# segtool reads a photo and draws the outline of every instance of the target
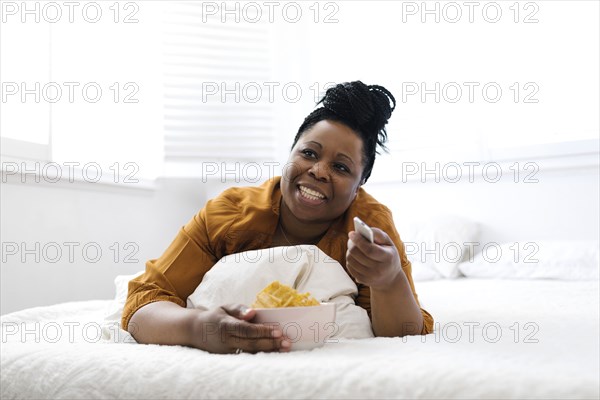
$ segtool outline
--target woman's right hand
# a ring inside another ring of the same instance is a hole
[[[286,352],[290,350],[290,340],[284,337],[280,328],[272,325],[254,323],[250,322],[256,316],[256,311],[240,304],[222,306],[213,310],[201,309],[189,309],[169,301],[156,301],[145,305],[140,308],[131,316],[127,329],[138,343],[146,344],[179,345],[194,347],[213,353],[236,353],[238,349],[245,352],[276,351]]]
[[[191,323],[190,341],[192,346],[213,353],[235,353],[241,351],[249,353],[277,351],[285,352],[290,350],[291,342],[284,337],[279,327],[251,322],[257,311],[240,304],[230,304],[211,310],[205,310],[198,313]]]

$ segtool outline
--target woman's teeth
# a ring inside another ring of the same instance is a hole
[[[325,198],[325,196],[320,193],[310,189],[303,186],[299,186],[300,191],[303,196],[309,199],[314,200],[321,200]]]

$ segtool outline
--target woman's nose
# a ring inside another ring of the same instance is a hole
[[[308,172],[312,177],[318,180],[323,181],[328,181],[328,175],[329,171],[328,171],[327,167],[320,162],[315,162],[311,167]]]

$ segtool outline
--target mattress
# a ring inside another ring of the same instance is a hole
[[[599,398],[599,294],[597,281],[510,280],[457,279],[416,283],[421,303],[435,318],[435,333],[420,337],[341,340],[317,349],[287,353],[272,353],[219,355],[180,346],[140,345],[106,335],[105,314],[113,305],[111,300],[73,302],[24,310],[2,316],[1,393],[2,399],[25,398],[138,398],[143,399],[192,398],[429,398]]]

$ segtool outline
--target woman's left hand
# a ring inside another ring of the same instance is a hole
[[[400,258],[397,250],[391,238],[383,231],[377,228],[372,228],[374,236],[374,243],[371,243],[358,232],[353,231],[349,232],[348,249],[346,255],[346,264],[348,271],[355,279],[359,283],[366,285],[375,290],[386,290],[393,287],[399,274],[403,274]]]

